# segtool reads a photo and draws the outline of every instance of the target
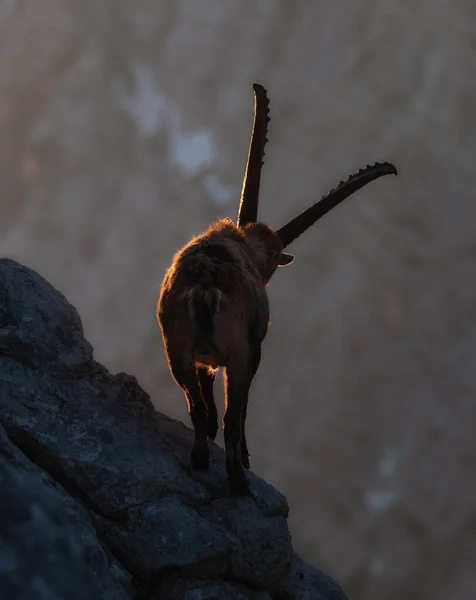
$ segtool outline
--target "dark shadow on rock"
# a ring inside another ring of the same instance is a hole
[[[113,375],[93,360],[92,348],[84,338],[80,317],[63,296],[35,272],[8,259],[0,260],[0,558],[0,598],[25,599],[34,597],[79,599],[166,598],[308,599],[343,600],[346,596],[333,580],[294,556],[287,524],[288,506],[285,498],[256,475],[249,473],[252,498],[237,499],[229,496],[223,451],[212,444],[210,470],[196,473],[188,463],[192,440],[190,428],[155,411],[146,393],[139,386],[135,378],[122,373]]]

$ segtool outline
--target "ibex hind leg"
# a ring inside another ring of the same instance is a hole
[[[242,440],[242,422],[243,408],[246,402],[251,382],[248,369],[238,369],[229,364],[226,369],[226,409],[223,421],[224,423],[224,431],[226,455],[226,463],[231,495],[240,496],[249,495],[249,488],[245,471],[243,467],[242,450],[241,444]]]
[[[248,400],[248,394],[244,401],[242,410],[241,431],[241,450],[243,467],[246,469],[250,469],[250,457],[246,439],[245,426],[247,414]],[[261,346],[257,346],[256,350],[251,354],[250,369],[250,385],[259,367],[261,359]]]
[[[169,356],[169,361],[172,373],[174,378],[185,394],[194,430],[194,444],[191,456],[192,466],[198,470],[203,470],[208,468],[209,464],[209,451],[207,435],[207,408],[202,395],[195,366],[192,361],[186,362],[179,358],[174,359]]]
[[[241,448],[242,464],[245,469],[250,469],[250,456],[247,444],[245,433],[246,407],[243,408],[242,423],[242,427]]]
[[[218,430],[218,418],[216,405],[214,399],[214,393],[213,388],[216,376],[216,371],[201,367],[198,370],[198,377],[203,399],[207,407],[207,432],[208,436],[211,440],[215,440]]]

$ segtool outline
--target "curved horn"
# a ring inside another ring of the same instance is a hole
[[[263,164],[264,148],[267,141],[267,124],[269,121],[269,102],[265,88],[257,83],[253,84],[255,104],[254,120],[252,134],[250,144],[247,164],[244,178],[237,223],[238,227],[242,227],[248,223],[257,221],[259,190],[260,184],[261,168]]]
[[[384,175],[390,174],[397,175],[398,173],[396,168],[392,163],[385,162],[383,163],[376,163],[372,166],[368,165],[363,169],[352,175],[344,182],[343,181],[335,188],[313,205],[275,232],[281,240],[284,248],[291,243],[319,219],[336,206],[355,192],[370,182]]]

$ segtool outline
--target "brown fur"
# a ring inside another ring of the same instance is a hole
[[[225,367],[226,397],[224,424],[228,474],[233,493],[246,493],[248,489],[243,467],[249,467],[249,459],[244,430],[249,388],[260,362],[261,344],[267,332],[269,320],[269,306],[265,287],[278,266],[282,245],[279,239],[269,227],[260,223],[250,224],[241,229],[226,219],[210,226],[206,232],[194,238],[177,253],[165,275],[157,308],[157,314],[171,371],[177,383],[185,391],[195,432],[195,440],[192,461],[196,468],[206,468],[208,464],[208,452],[207,433],[213,440],[217,432],[216,409],[210,385],[214,381],[216,367]],[[200,321],[200,310],[212,310],[211,328]],[[211,304],[213,298],[214,306],[191,306],[191,297],[196,303]]]

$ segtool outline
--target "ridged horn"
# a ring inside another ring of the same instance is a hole
[[[324,196],[320,200],[276,231],[283,244],[284,248],[290,244],[310,227],[319,219],[348,197],[361,188],[372,181],[384,175],[391,174],[396,176],[398,172],[396,168],[393,164],[386,162],[369,165],[349,177],[346,181],[342,181],[339,185]]]
[[[265,88],[259,84],[253,84],[255,105],[254,110],[254,120],[249,149],[248,159],[245,172],[239,209],[237,223],[239,227],[257,221],[259,192],[261,172],[264,155],[264,148],[267,141],[267,125],[269,121],[269,102]]]

